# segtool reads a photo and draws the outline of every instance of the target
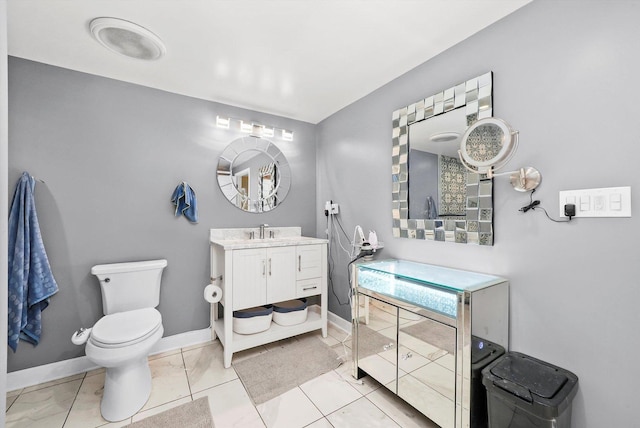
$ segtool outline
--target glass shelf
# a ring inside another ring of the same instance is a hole
[[[441,313],[452,318],[456,318],[457,314],[456,293],[426,286],[391,274],[372,270],[360,270],[358,276],[359,286],[378,293],[409,303]]]
[[[457,315],[457,294],[466,291],[470,292],[503,282],[505,280],[495,276],[401,260],[382,260],[358,265],[358,286],[368,289],[375,292],[443,314],[455,319]]]
[[[495,276],[456,269],[443,267],[402,260],[391,259],[360,264],[358,266],[359,272],[368,271],[373,271],[391,274],[401,278],[419,282],[428,285],[449,289],[457,292],[464,291],[474,291],[503,282],[505,279]]]

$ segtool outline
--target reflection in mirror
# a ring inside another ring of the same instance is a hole
[[[415,123],[409,128],[409,147],[408,168],[410,180],[409,185],[409,219],[420,219],[457,218],[463,220],[466,214],[466,170],[458,159],[458,154],[461,138],[467,128],[465,110],[460,108],[448,113]]]
[[[278,178],[278,170],[274,162],[265,165],[259,169],[259,176],[258,181],[259,185],[258,194],[258,200],[261,205],[262,211],[267,211],[273,209],[277,203],[277,193],[279,181]]]
[[[480,119],[492,116],[492,73],[490,72],[393,112],[392,190],[393,204],[393,236],[398,237],[488,245],[493,245],[493,224],[492,181],[483,175],[468,171],[459,160],[458,152],[462,138],[469,125]]]
[[[398,379],[397,394],[415,408],[442,427],[454,427],[456,408],[456,377],[454,368],[442,363],[456,360],[456,329],[450,326],[406,310],[399,307],[399,319],[411,319],[415,321],[401,325],[398,334],[398,372],[406,374]],[[431,360],[440,362],[435,364],[430,364]]]
[[[291,183],[290,170],[287,160],[275,144],[268,140],[257,137],[251,136],[234,140],[225,149],[219,159],[217,172],[218,182],[221,189],[226,198],[235,206],[244,211],[258,213],[272,210],[282,202],[288,193]]]

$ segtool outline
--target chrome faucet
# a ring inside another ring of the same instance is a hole
[[[267,224],[261,224],[259,227],[259,235],[260,239],[264,239],[265,237],[265,229],[269,227],[269,225]]]

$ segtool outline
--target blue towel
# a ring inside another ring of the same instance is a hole
[[[184,215],[191,223],[198,223],[197,202],[195,193],[186,182],[182,182],[175,189],[171,199],[175,207],[175,216]]]
[[[19,339],[26,340],[35,346],[39,343],[42,329],[41,322],[41,312],[48,306],[50,297],[58,291],[58,286],[53,276],[45,250],[40,231],[35,208],[33,193],[35,181],[27,172],[23,172],[17,184],[12,203],[9,216],[8,289],[8,343],[15,353],[17,349]]]

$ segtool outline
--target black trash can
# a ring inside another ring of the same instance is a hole
[[[487,391],[489,426],[493,428],[571,428],[571,401],[577,393],[578,379],[576,375],[566,370],[526,355],[515,352],[509,352],[482,370],[483,383]]]
[[[488,428],[487,397],[485,388],[483,384],[482,370],[504,354],[505,350],[502,346],[472,335],[471,370],[471,404],[470,411],[471,417],[470,422],[470,428]]]

